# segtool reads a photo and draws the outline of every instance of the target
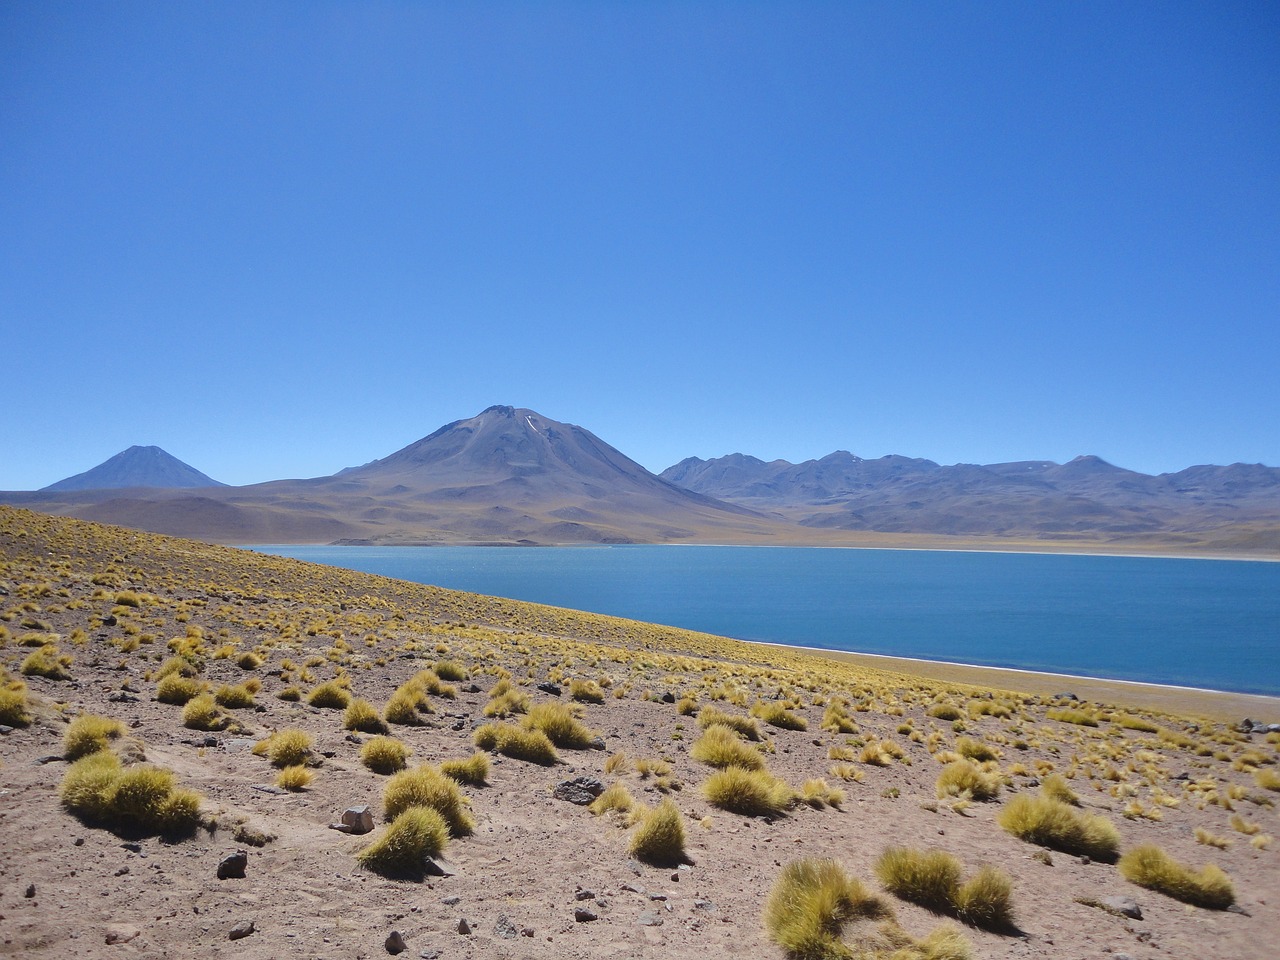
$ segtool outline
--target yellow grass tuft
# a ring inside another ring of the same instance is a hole
[[[175,671],[167,674],[162,677],[157,685],[156,698],[161,702],[174,705],[184,705],[199,695],[203,689],[203,684],[193,677]]]
[[[605,699],[604,691],[596,681],[575,679],[570,681],[570,697],[576,701],[597,704],[603,704]]]
[[[387,828],[383,835],[357,854],[357,861],[363,867],[392,879],[422,880],[425,875],[426,858],[438,856],[444,849],[449,837],[449,826],[437,810],[428,807],[416,806],[405,810]]]
[[[802,717],[785,708],[782,703],[761,701],[753,705],[750,710],[751,715],[762,720],[767,724],[782,729],[798,731],[803,731],[807,729],[807,721]]]
[[[542,703],[531,707],[522,724],[526,730],[542,732],[557,747],[579,750],[588,749],[597,735],[578,720],[572,708],[567,705],[559,703]]]
[[[410,749],[406,744],[394,738],[383,736],[375,736],[361,747],[360,760],[367,768],[376,773],[389,775],[405,768]]]
[[[717,768],[739,767],[745,770],[759,770],[764,768],[765,762],[759,750],[744,742],[727,726],[716,724],[707,728],[703,734],[690,750],[690,756],[695,760]]]
[[[1004,830],[1025,841],[1106,862],[1115,862],[1120,841],[1119,833],[1111,822],[1100,816],[1080,813],[1067,804],[1044,796],[1033,797],[1023,794],[1014,797],[997,816],[997,821]]]
[[[682,816],[673,802],[667,797],[658,807],[646,814],[633,831],[629,846],[630,855],[643,862],[660,867],[672,867],[687,861],[685,850],[685,830]]]
[[[789,956],[803,960],[853,957],[852,953],[840,940],[844,925],[853,920],[882,918],[888,914],[887,905],[865,889],[861,883],[847,875],[837,863],[831,860],[798,860],[787,864],[772,888],[764,910],[764,922],[769,938],[785,950]]]
[[[475,731],[473,741],[480,749],[501,754],[515,759],[547,766],[555,764],[558,758],[554,745],[547,735],[538,730],[527,730],[507,723],[488,723]]]
[[[625,785],[620,782],[615,782],[603,791],[588,807],[589,811],[594,815],[598,816],[611,811],[628,814],[636,807],[636,801]]]
[[[109,741],[123,736],[125,732],[125,725],[116,719],[87,714],[82,714],[72,721],[64,736],[64,756],[70,762],[93,753],[108,749]]]
[[[200,796],[191,791],[175,788],[173,772],[147,765],[123,769],[118,757],[105,749],[85,755],[72,763],[65,774],[59,791],[61,802],[72,813],[91,825],[106,827],[116,832],[142,832],[179,836],[190,835],[200,823],[199,807]]]
[[[343,719],[343,725],[345,729],[370,733],[385,733],[387,728],[377,710],[366,700],[353,697],[345,709]]]
[[[946,764],[936,781],[936,794],[939,799],[950,797],[983,801],[994,799],[1000,793],[1001,781],[998,775],[985,772],[969,760],[962,759]]]
[[[222,730],[229,724],[230,718],[219,709],[213,697],[207,694],[203,694],[188,701],[183,710],[182,717],[183,726],[193,729],[208,731]]]
[[[483,752],[478,752],[465,759],[452,759],[443,761],[440,766],[441,772],[446,776],[459,783],[478,787],[486,784],[490,768],[490,761],[488,755]]]
[[[1161,893],[1183,902],[1210,909],[1225,909],[1234,903],[1234,891],[1229,877],[1218,867],[1208,864],[1197,871],[1176,861],[1154,844],[1145,844],[1129,851],[1119,860],[1118,868],[1122,876],[1135,884]]]
[[[709,705],[700,710],[697,717],[698,725],[705,730],[715,725],[726,726],[750,740],[757,741],[762,740],[762,735],[756,719],[729,714],[713,706]]]
[[[319,708],[332,709],[345,709],[351,701],[351,697],[347,690],[335,681],[328,681],[318,685],[309,692],[306,698],[308,704]]]
[[[256,755],[268,757],[274,766],[281,768],[309,763],[312,758],[312,737],[304,731],[296,728],[287,728],[276,732],[256,744],[252,752]]]
[[[305,765],[293,765],[284,767],[276,777],[275,785],[291,792],[301,791],[311,783],[314,775]]]
[[[474,830],[475,823],[467,809],[468,801],[460,792],[456,783],[431,766],[424,765],[394,774],[386,783],[383,794],[384,814],[388,821],[394,820],[402,813],[412,807],[429,807],[443,817],[453,837],[468,835]]]
[[[748,770],[738,767],[729,767],[711,775],[702,787],[703,794],[712,805],[727,811],[747,816],[777,816],[790,809],[796,798],[795,792],[783,781],[764,770]]]

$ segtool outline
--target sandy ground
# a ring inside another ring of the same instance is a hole
[[[784,864],[799,857],[830,857],[875,889],[875,859],[892,844],[949,851],[970,871],[995,863],[1012,877],[1018,930],[1000,934],[963,928],[977,958],[1261,958],[1280,935],[1280,846],[1257,848],[1230,818],[1265,835],[1277,832],[1276,794],[1257,788],[1246,755],[1273,769],[1278,745],[1202,721],[1174,721],[1149,710],[1234,718],[1242,702],[1213,695],[884,660],[884,675],[832,659],[519,605],[458,599],[459,594],[141,535],[121,543],[77,525],[74,535],[9,514],[0,517],[8,638],[0,661],[14,676],[28,650],[15,644],[29,615],[63,638],[85,628],[86,643],[61,647],[74,655],[70,681],[27,677],[33,721],[0,737],[0,954],[29,957],[380,957],[390,931],[402,933],[411,958],[783,957],[762,926],[762,904]],[[364,735],[343,730],[342,713],[279,700],[281,659],[314,660],[317,680],[334,674],[333,636],[301,630],[293,642],[269,645],[285,621],[335,629],[352,644],[344,666],[356,694],[380,706],[407,677],[438,659],[437,643],[472,674],[453,700],[437,698],[424,726],[391,728],[421,763],[468,756],[496,668],[507,667],[536,702],[558,699],[532,686],[547,677],[591,676],[612,682],[606,702],[584,706],[584,720],[604,737],[605,750],[564,751],[553,768],[495,756],[487,786],[465,788],[478,827],[447,849],[456,874],[419,883],[389,880],[358,867],[354,856],[369,840],[328,829],[346,806],[370,804],[382,831],[382,778],[357,758]],[[709,770],[688,756],[698,725],[657,696],[732,687],[754,699],[805,686],[805,731],[769,728],[768,769],[794,785],[821,776],[847,791],[840,809],[803,806],[770,822],[715,810],[698,791]],[[119,718],[150,762],[167,767],[205,798],[202,810],[218,827],[177,842],[118,834],[80,822],[58,802],[67,721],[82,711]],[[995,818],[1012,795],[1036,790],[1036,764],[1068,774],[1087,811],[1107,815],[1120,829],[1123,850],[1150,841],[1189,864],[1216,863],[1232,877],[1241,913],[1194,908],[1125,881],[1114,866],[1055,852],[1050,857],[999,829]],[[605,762],[616,753],[668,761],[688,834],[688,865],[661,870],[630,859],[626,824],[552,797],[555,784],[582,774],[624,783],[650,806],[662,799],[653,777],[605,773]],[[263,667],[245,672],[231,659],[208,658],[202,676],[212,687],[259,677],[258,710],[233,710],[241,730],[206,733],[181,726],[181,708],[157,702],[151,679],[166,639],[191,629],[268,653]],[[955,740],[953,726],[926,713],[939,694],[962,705],[986,696],[956,685],[977,682],[1026,696],[997,695],[1018,710],[1012,719],[971,718],[964,734],[996,746],[1008,784],[996,801],[954,809],[934,793],[941,763],[903,730]],[[299,793],[273,792],[274,769],[249,749],[258,738],[285,726],[305,729],[325,756],[310,787]],[[1119,705],[1207,746],[1208,757],[1108,722],[1095,729],[1047,719],[1044,695],[1067,689],[1105,712]],[[905,757],[884,767],[853,761],[862,780],[842,783],[831,776],[829,751],[883,738],[900,746]],[[817,697],[841,692],[868,708],[856,713],[856,738],[823,731]],[[149,589],[156,600],[110,627],[98,625],[124,588]],[[944,919],[888,896],[903,927],[921,937]],[[1123,919],[1079,900],[1132,897],[1144,919]],[[249,852],[245,878],[217,880],[218,861],[239,848]],[[240,821],[276,837],[263,847],[248,846],[231,835]],[[157,639],[124,653],[130,616]],[[106,567],[123,577],[96,600],[91,575]],[[1273,700],[1248,698],[1256,719],[1280,722]],[[1195,842],[1196,827],[1230,841],[1225,851]],[[1131,800],[1161,819],[1122,815]],[[254,933],[231,941],[231,928],[251,919]],[[588,908],[598,919],[578,922],[577,908]]]

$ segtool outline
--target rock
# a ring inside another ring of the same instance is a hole
[[[251,789],[264,793],[272,795],[287,795],[288,791],[273,785],[253,784]]]
[[[548,681],[536,684],[536,689],[545,693],[558,697],[562,695],[562,690],[560,686],[554,683]]]
[[[117,618],[113,615],[109,615],[104,617],[101,622],[103,626],[110,627],[116,626],[118,622]]]
[[[105,936],[105,944],[110,945],[127,944],[141,936],[141,931],[137,928],[121,924],[112,924],[107,929]]]
[[[510,919],[504,915],[500,915],[496,920],[494,929],[497,936],[503,939],[516,939],[520,932]]]
[[[1053,699],[1079,702],[1078,696],[1072,693],[1059,693],[1054,695]]]
[[[110,694],[108,697],[109,702],[118,703],[135,703],[139,702],[140,698],[124,691],[118,691]]]
[[[582,806],[588,805],[605,790],[604,785],[600,780],[594,777],[583,776],[559,783],[553,791],[554,798]]]
[[[1115,914],[1138,920],[1143,920],[1143,914],[1138,904],[1133,900],[1126,897],[1113,896],[1104,898],[1100,901],[1106,910]]]
[[[217,876],[219,880],[244,878],[248,860],[247,850],[238,850],[223,859],[219,864],[217,870]]]
[[[596,750],[604,750],[608,748],[605,741],[602,737],[597,736],[590,741],[589,744],[590,748]]]
[[[1226,907],[1226,911],[1249,917],[1253,916],[1243,907],[1237,903],[1233,903]]]
[[[462,691],[466,693],[473,694],[480,693],[481,689],[478,685],[472,682],[462,688]]]
[[[441,903],[446,906],[454,906],[461,902],[461,898],[457,896],[450,896],[442,899]]]
[[[594,891],[587,889],[579,889],[575,894],[575,900],[580,902],[583,901],[595,899],[596,895]]]
[[[237,924],[230,930],[228,935],[229,939],[235,941],[249,936],[256,931],[254,920],[247,920]]]
[[[407,949],[407,945],[402,935],[397,931],[392,931],[385,940],[384,947],[388,953],[394,955],[403,952]]]
[[[579,907],[574,910],[574,920],[579,923],[597,921],[598,915],[590,909],[583,907]]]
[[[33,765],[45,765],[49,763],[65,761],[65,757],[60,755],[47,755],[36,758]]]
[[[661,698],[661,702],[668,704],[676,703],[676,697],[672,692],[668,691],[662,694]]]
[[[142,847],[140,843],[130,841],[119,844],[121,847],[127,851],[134,853],[142,853]]]
[[[650,927],[655,927],[663,925],[664,920],[661,916],[653,912],[647,911],[640,914],[637,920],[638,925]]]
[[[693,902],[693,909],[706,912],[714,912],[716,909],[713,902],[705,899],[695,899]]]
[[[462,935],[471,935],[471,926],[465,918],[459,918],[456,927],[457,932]]]
[[[448,877],[457,875],[457,869],[450,861],[438,856],[436,857],[428,857],[424,859],[424,873],[429,876]]]
[[[341,823],[348,828],[347,832],[354,834],[366,834],[374,829],[374,820],[372,812],[368,805],[348,807],[341,815]]]
[[[36,895],[36,885],[32,883],[27,886],[23,896],[28,899],[33,899]]]

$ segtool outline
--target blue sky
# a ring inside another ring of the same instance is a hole
[[[685,457],[741,452],[801,461],[843,448],[869,458],[895,452],[949,463],[1068,458],[1085,452],[1152,473],[1208,462],[1280,462],[1280,5],[1240,3],[76,3],[20,1],[0,4],[0,323],[6,368],[0,489],[31,489],[88,468],[131,444],[154,444],[230,483],[329,473],[382,455],[497,402],[583,425],[656,472]]]

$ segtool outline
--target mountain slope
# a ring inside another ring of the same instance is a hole
[[[224,485],[169,454],[158,446],[140,446],[134,445],[89,470],[46,486],[41,490],[53,492],[106,489],[139,488],[189,488],[218,487]]]

